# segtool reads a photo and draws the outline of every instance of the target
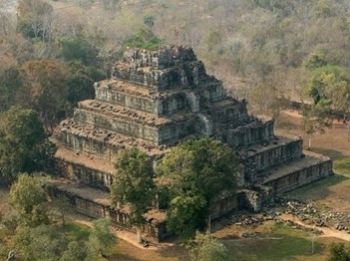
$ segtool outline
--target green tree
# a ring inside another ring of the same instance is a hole
[[[309,149],[311,146],[311,138],[312,134],[318,131],[322,133],[324,132],[324,128],[329,126],[331,122],[329,118],[331,110],[336,111],[338,113],[342,113],[344,121],[346,120],[346,116],[349,115],[350,109],[350,82],[345,71],[342,67],[328,65],[319,67],[314,66],[312,70],[312,76],[310,80],[306,85],[306,93],[312,98],[315,103],[306,110],[304,110],[303,116],[303,128],[309,136]],[[349,129],[349,135],[350,133],[350,127]]]
[[[85,39],[82,37],[64,36],[58,39],[60,47],[60,54],[64,59],[66,61],[79,61],[83,64],[87,66],[93,66],[97,64],[97,60],[98,50]]]
[[[122,208],[126,204],[128,204],[130,209],[129,218],[130,223],[136,227],[138,236],[138,240],[140,243],[141,239],[140,226],[146,222],[144,215],[151,206],[155,198],[155,185],[153,180],[154,176],[153,165],[152,159],[145,153],[137,149],[131,149],[129,150],[124,150],[119,154],[115,165],[116,169],[115,179],[111,186],[111,196],[112,203],[115,207]]]
[[[76,107],[78,102],[87,99],[94,99],[95,96],[94,83],[101,80],[105,78],[102,72],[92,67],[88,67],[83,65],[78,62],[70,62],[68,65],[68,74],[67,79],[68,95],[67,99],[72,107]]]
[[[62,256],[62,252],[66,249],[67,245],[67,240],[61,230],[56,227],[52,225],[41,225],[34,228],[26,227],[26,226],[18,228],[15,235],[11,240],[11,248],[14,249],[16,257],[21,258],[18,260],[31,261],[51,261],[58,260]]]
[[[171,202],[169,214],[169,219],[180,218],[180,213],[187,213],[181,218],[188,219],[188,213],[193,213],[197,221],[198,215],[202,215],[202,218],[208,217],[208,230],[210,231],[211,214],[218,199],[224,192],[226,197],[234,197],[237,180],[237,166],[235,154],[228,146],[219,141],[208,138],[204,138],[196,140],[191,140],[177,146],[167,153],[159,165],[158,169],[159,173],[165,183],[168,183],[173,198],[180,197],[176,200]],[[191,202],[200,202],[202,208],[195,211],[178,211],[172,212],[172,204],[176,203],[176,209],[179,209],[179,204],[185,204],[181,208],[186,209],[195,203]],[[204,224],[200,222],[195,227],[187,228],[191,231],[198,229],[202,229],[201,224]],[[176,233],[175,227],[174,232]],[[186,224],[186,222],[181,223]]]
[[[8,201],[11,206],[18,211],[19,214],[25,223],[27,223],[32,226],[48,223],[48,212],[46,206],[48,201],[47,196],[43,187],[43,183],[41,179],[34,176],[30,176],[25,173],[19,176],[17,181],[11,186],[11,189],[8,197]]]
[[[344,71],[342,70],[343,72],[338,76],[334,74],[330,74],[324,81],[326,84],[325,93],[327,98],[331,101],[331,105],[332,109],[339,113],[343,113],[343,119],[345,120],[346,119],[346,115],[348,115],[350,110],[350,84],[349,80],[346,76]]]
[[[313,70],[311,79],[307,83],[305,87],[307,93],[313,100],[315,105],[316,104],[323,99],[331,99],[330,94],[334,88],[338,88],[338,86],[347,85],[348,81],[343,69],[341,67],[328,65],[326,66],[318,67]]]
[[[15,104],[15,99],[17,91],[18,91],[22,84],[20,78],[19,69],[15,66],[11,66],[0,73],[0,113],[1,113],[7,110],[12,106]]]
[[[106,256],[108,252],[108,249],[116,243],[116,239],[114,235],[111,233],[110,228],[110,220],[105,218],[103,218],[93,221],[93,227],[90,234],[89,239],[88,245],[89,249],[87,256],[88,260],[95,260],[100,256],[98,255]]]
[[[23,109],[19,107],[12,107],[7,111],[0,115],[0,174],[2,175],[3,181],[10,182],[16,179],[19,172],[26,172],[30,173],[43,170],[52,157],[55,150],[51,145],[44,131],[42,123],[37,114],[34,110],[27,109]]]
[[[56,218],[61,220],[62,227],[64,228],[66,225],[66,217],[69,212],[72,208],[72,207],[67,200],[61,199],[50,199],[52,200],[51,202],[54,208],[54,211],[51,213],[56,216]]]
[[[143,16],[143,20],[144,24],[148,26],[149,28],[153,28],[154,26],[154,16],[150,14],[147,14]]]
[[[63,252],[62,257],[58,260],[61,261],[69,261],[78,260],[82,261],[87,259],[86,258],[88,257],[88,252],[89,252],[88,248],[84,242],[81,242],[73,241],[68,244],[68,249]]]
[[[173,231],[178,235],[184,240],[186,240],[194,236],[197,229],[204,229],[206,225],[206,219],[207,213],[206,211],[207,203],[205,199],[202,195],[189,195],[183,194],[175,197],[170,201],[170,205],[167,214],[167,228],[169,231]]]
[[[123,46],[131,47],[136,48],[141,48],[151,50],[157,50],[160,46],[162,42],[162,40],[156,36],[152,30],[148,28],[141,28],[132,35],[126,38],[123,42]]]
[[[350,250],[345,247],[344,243],[331,243],[329,247],[329,255],[327,259],[327,261],[350,261]]]
[[[212,236],[208,234],[198,234],[194,240],[189,244],[188,248],[191,261],[232,261],[231,255],[226,248],[219,240]]]
[[[305,64],[306,68],[310,69],[314,69],[322,67],[327,65],[326,54],[323,50],[319,50],[316,52],[314,52],[310,54],[308,59]]]

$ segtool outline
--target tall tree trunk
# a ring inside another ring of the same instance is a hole
[[[308,150],[311,150],[312,134],[309,134],[308,137]]]
[[[141,232],[141,228],[137,226],[136,228],[137,240],[138,243],[142,243]]]
[[[210,213],[208,217],[207,232],[209,234],[211,234],[211,225],[212,217]]]

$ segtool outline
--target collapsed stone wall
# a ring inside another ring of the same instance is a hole
[[[70,190],[69,187],[66,188],[58,186],[54,184],[47,184],[46,188],[50,196],[51,197],[63,200],[67,202],[75,208],[80,213],[93,218],[102,218],[107,217],[111,218],[111,221],[114,226],[136,233],[136,229],[129,224],[129,214],[127,214],[125,210],[117,209],[111,207],[108,201],[103,202],[99,202],[82,195],[87,193],[79,193],[77,189],[74,191]],[[158,243],[171,234],[166,229],[164,218],[165,218],[165,214],[158,211],[151,211],[146,215],[147,222],[141,229],[142,233],[148,235],[150,240],[154,240]],[[102,197],[107,198],[107,193]]]

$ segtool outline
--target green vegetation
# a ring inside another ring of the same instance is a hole
[[[343,243],[332,243],[329,247],[329,256],[327,259],[327,261],[350,261],[350,250],[345,248],[345,244]]]
[[[350,178],[350,159],[349,157],[345,157],[343,158],[335,159],[334,164],[334,169],[335,173],[341,174],[342,175],[348,178]]]
[[[153,179],[154,177],[152,158],[145,153],[135,148],[128,150],[123,150],[117,158],[115,166],[117,171],[115,176],[115,180],[111,186],[111,193],[110,195],[113,205],[122,209],[126,203],[130,206],[129,220],[130,224],[136,226],[138,233],[138,242],[141,242],[140,226],[146,222],[144,215],[152,205],[152,203],[155,198],[155,184]]]
[[[124,40],[123,45],[127,47],[142,48],[140,49],[156,50],[161,46],[162,40],[155,35],[154,32],[149,29],[145,28],[143,28],[135,32],[135,33]],[[146,20],[147,21],[150,19]]]
[[[87,39],[75,37],[70,37],[64,36],[59,39],[60,51],[61,54],[65,61],[79,61],[83,64],[87,66],[92,66],[97,65],[97,60],[98,50],[87,41]]]
[[[312,255],[312,238],[308,233],[288,227],[280,225],[275,225],[270,232],[264,232],[256,238],[249,238],[249,240],[243,240],[235,242],[234,240],[226,243],[227,247],[235,260],[246,261],[277,261],[289,259],[302,261],[309,260],[322,260],[322,256],[324,252],[324,248],[323,244],[320,244],[317,238],[314,247],[314,255]]]
[[[110,228],[111,223],[109,219],[105,218],[103,219],[93,220],[93,226],[90,232],[89,238],[87,246],[88,248],[88,252],[89,260],[97,260],[101,256],[107,256],[113,253],[113,248],[116,242],[115,236],[111,233]]]
[[[18,212],[20,217],[24,223],[31,227],[49,223],[48,212],[47,206],[48,200],[45,190],[43,187],[43,181],[40,177],[30,176],[27,173],[19,175],[18,179],[12,186],[8,197],[8,201],[11,206]]]
[[[185,239],[194,236],[196,229],[204,229],[207,224],[207,230],[211,231],[211,213],[218,197],[224,194],[228,199],[235,196],[237,165],[234,152],[226,145],[216,140],[208,138],[203,138],[196,140],[191,140],[183,143],[171,149],[164,157],[158,167],[158,172],[162,185],[169,187],[170,200],[168,214],[168,228]],[[203,220],[206,215],[208,218],[208,224]]]
[[[46,169],[47,165],[50,161],[55,151],[54,147],[52,145],[48,140],[43,128],[43,125],[38,115],[34,110],[28,109],[23,109],[19,107],[12,107],[3,114],[0,114],[0,172],[3,184],[16,180],[18,173],[22,172],[26,172],[30,173]]]
[[[138,229],[145,221],[144,214],[152,207],[157,199],[160,204],[169,206],[167,224],[167,228],[180,236],[184,239],[188,239],[194,236],[197,229],[203,229],[207,226],[210,232],[211,220],[211,214],[218,198],[224,194],[226,198],[233,198],[235,194],[237,165],[233,151],[227,146],[218,141],[208,138],[203,138],[186,142],[175,147],[163,158],[157,169],[158,176],[155,184],[152,158],[145,153],[137,149],[123,150],[119,155],[116,161],[116,171],[115,180],[111,186],[111,199],[114,206],[122,208],[127,204],[130,210],[129,223]],[[208,224],[204,218],[208,216]],[[137,240],[141,240],[139,232]]]
[[[0,240],[7,240],[6,253],[13,249],[17,260],[30,261],[36,260],[39,261],[49,260],[56,261],[70,261],[74,260],[89,261],[94,261],[101,260],[102,255],[107,258],[116,255],[115,248],[116,238],[111,233],[109,229],[109,221],[104,219],[94,221],[92,228],[82,225],[74,223],[70,223],[63,227],[56,224],[50,224],[31,227],[22,224],[16,227],[15,233],[8,233]],[[3,251],[1,255],[6,254]]]
[[[90,235],[90,227],[87,226],[82,224],[76,223],[69,223],[65,225],[65,231],[67,231],[67,236],[69,240],[74,241],[87,241]]]
[[[191,261],[233,261],[231,255],[228,251],[224,244],[222,244],[219,240],[208,234],[198,234],[188,247],[191,259]]]

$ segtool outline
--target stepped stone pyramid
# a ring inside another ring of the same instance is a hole
[[[203,63],[197,59],[192,49],[184,46],[167,46],[154,51],[130,49],[125,52],[122,60],[115,65],[111,78],[94,84],[96,99],[81,101],[75,110],[73,118],[62,121],[55,131],[53,139],[59,148],[56,155],[58,165],[65,176],[75,180],[84,185],[106,191],[113,180],[114,167],[113,162],[118,152],[126,148],[136,147],[152,156],[156,162],[173,146],[187,139],[208,136],[218,139],[235,149],[239,159],[240,171],[238,182],[241,195],[238,204],[249,206],[255,210],[260,210],[261,204],[271,201],[276,194],[291,190],[319,179],[332,175],[332,162],[330,158],[319,155],[303,152],[301,137],[279,137],[274,134],[274,119],[261,119],[248,114],[246,102],[227,96],[222,82],[207,74]]]

